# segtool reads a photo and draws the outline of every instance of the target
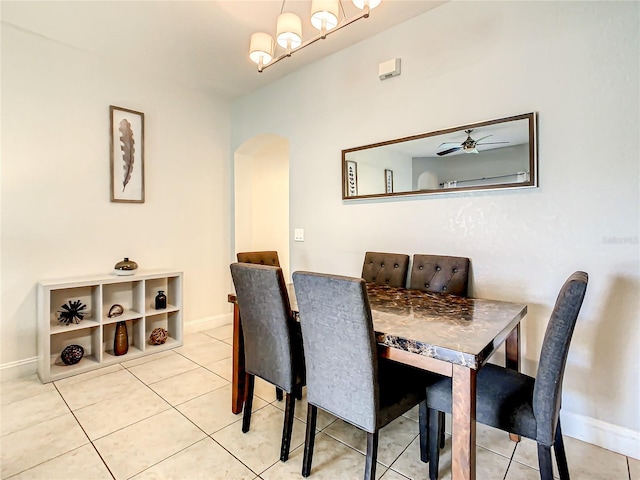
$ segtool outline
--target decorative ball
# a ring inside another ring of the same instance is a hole
[[[166,329],[162,328],[156,328],[151,332],[150,339],[150,343],[156,345],[160,345],[165,343],[168,337],[168,332]]]
[[[83,304],[80,300],[71,301],[71,299],[68,303],[61,306],[62,310],[58,310],[58,320],[65,325],[69,325],[73,322],[77,324],[84,319],[84,317],[90,315],[87,309],[87,305]]]
[[[78,345],[68,345],[61,353],[61,359],[65,365],[73,365],[79,362],[82,358],[84,354],[84,350],[82,346]]]

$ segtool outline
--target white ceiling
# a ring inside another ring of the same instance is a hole
[[[127,68],[136,74],[159,76],[169,81],[234,98],[274,81],[310,63],[441,5],[445,1],[411,0],[385,0],[373,11],[368,19],[363,19],[298,52],[260,73],[248,57],[249,39],[254,31],[264,31],[274,35],[276,20],[283,5],[282,0],[185,1],[10,1],[4,0],[0,2],[3,28],[15,27],[103,58],[119,68]],[[303,42],[318,33],[308,21],[311,0],[286,0],[284,10],[296,13],[303,19]],[[360,12],[349,0],[341,0],[348,19]]]

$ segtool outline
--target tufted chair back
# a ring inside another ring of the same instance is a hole
[[[245,252],[237,253],[237,261],[240,263],[245,263],[265,265],[279,267],[280,265],[277,251],[260,251],[256,252]]]
[[[446,293],[466,297],[467,295],[469,266],[470,262],[469,258],[461,257],[428,255],[414,254],[410,280],[410,288],[429,292]]]
[[[385,285],[405,288],[408,269],[409,257],[410,256],[403,254],[372,252],[366,252],[361,276],[368,283],[373,283],[379,285]]]

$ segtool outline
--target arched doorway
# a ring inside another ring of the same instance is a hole
[[[262,134],[247,140],[234,152],[234,185],[235,253],[243,251],[277,250],[286,281],[290,281],[289,238],[289,143],[286,138],[272,134]]]

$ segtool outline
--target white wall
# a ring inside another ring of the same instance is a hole
[[[36,285],[39,280],[113,271],[113,265],[127,255],[138,262],[141,269],[166,268],[184,270],[185,322],[190,322],[227,314],[228,268],[230,247],[230,104],[205,94],[162,83],[154,77],[143,77],[66,46],[3,24],[2,31],[2,213],[2,299],[0,329],[2,366],[31,361],[36,355]],[[109,203],[109,108],[110,104],[145,112],[145,154],[146,200],[144,204]]]
[[[524,370],[534,373],[546,323],[560,287],[567,276],[579,268],[590,273],[590,284],[571,348],[564,385],[563,422],[566,433],[640,458],[640,405],[638,348],[640,344],[639,175],[639,2],[451,2],[291,75],[234,103],[232,149],[270,125],[291,142],[291,228],[305,227],[306,242],[292,244],[291,267],[358,276],[365,250],[461,255],[471,257],[475,296],[528,303],[530,311],[523,323]],[[539,112],[539,189],[458,194],[384,201],[341,201],[341,149],[529,111]],[[402,58],[402,75],[382,82],[377,78],[377,64],[394,57]],[[331,92],[319,103],[317,96],[320,91]]]

